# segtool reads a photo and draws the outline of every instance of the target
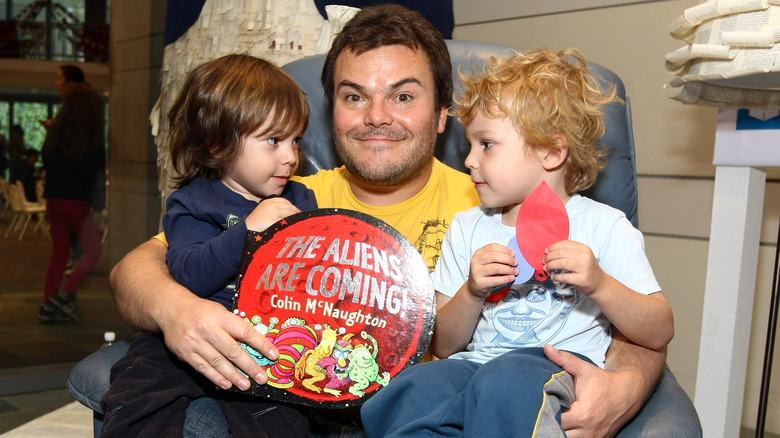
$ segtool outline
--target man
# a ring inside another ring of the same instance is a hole
[[[379,217],[392,225],[413,242],[430,222],[448,225],[455,213],[477,204],[478,199],[468,176],[445,166],[433,157],[436,134],[443,132],[452,94],[451,68],[448,51],[440,34],[418,14],[397,6],[385,5],[362,10],[337,36],[326,59],[321,78],[333,112],[334,142],[345,167],[299,179],[316,192],[320,207],[351,208]],[[128,254],[112,271],[110,279],[119,311],[126,320],[141,330],[164,333],[166,345],[180,358],[221,388],[249,389],[250,381],[236,367],[261,384],[267,381],[262,369],[237,343],[245,342],[272,359],[278,354],[269,342],[241,319],[217,304],[199,298],[172,280],[165,264],[165,245],[153,238]],[[665,359],[665,353],[648,351],[626,343],[618,338],[611,349],[606,372],[568,354],[548,349],[548,357],[577,377],[577,400],[563,418],[563,425],[570,437],[610,435],[637,412],[654,386]],[[437,253],[424,254],[425,261],[432,267]]]

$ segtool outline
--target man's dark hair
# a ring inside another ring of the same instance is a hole
[[[323,86],[332,114],[335,85],[334,76],[336,60],[343,51],[350,50],[358,55],[377,48],[393,45],[402,45],[414,50],[422,50],[428,58],[436,87],[436,108],[450,107],[452,103],[453,85],[451,60],[446,44],[440,32],[420,14],[398,5],[386,4],[366,8],[357,13],[344,27],[334,40],[325,60],[321,78]]]
[[[77,66],[68,64],[60,66],[60,70],[61,70],[66,81],[71,82],[82,84],[85,83],[85,77],[83,71]]]
[[[73,162],[80,162],[84,160],[96,149],[104,147],[104,121],[104,103],[100,96],[86,84],[76,84],[73,89],[64,96],[62,105],[53,121],[53,125],[48,129],[43,148],[44,155],[60,149],[67,160]]]

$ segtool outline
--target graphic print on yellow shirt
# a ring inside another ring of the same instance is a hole
[[[349,174],[344,166],[333,170],[321,171],[314,175],[294,178],[314,191],[320,208],[344,208],[359,211],[381,219],[395,228],[413,244],[423,257],[430,272],[433,271],[440,254],[442,241],[455,213],[471,208],[479,204],[479,198],[468,175],[446,166],[438,160],[434,160],[431,177],[425,187],[416,195],[408,200],[394,205],[378,207],[363,203],[356,199],[349,186]]]

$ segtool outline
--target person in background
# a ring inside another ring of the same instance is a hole
[[[0,178],[8,179],[7,171],[9,166],[8,156],[7,152],[8,148],[8,142],[6,137],[2,131],[2,125],[0,125]]]
[[[19,179],[17,173],[19,169],[23,164],[24,160],[24,153],[26,149],[24,138],[24,131],[21,125],[16,124],[11,126],[8,147],[8,151],[9,181],[15,181]]]
[[[39,177],[39,173],[36,165],[39,160],[40,153],[36,149],[30,148],[26,148],[24,155],[24,159],[18,167],[16,175],[19,181],[21,181],[24,189],[26,200],[29,202],[38,202],[37,188]]]
[[[44,122],[48,132],[41,152],[45,170],[45,196],[53,250],[46,274],[43,302],[38,315],[43,321],[64,321],[81,318],[75,298],[78,287],[97,262],[103,251],[94,213],[98,213],[104,206],[93,206],[94,192],[102,189],[96,185],[105,178],[104,105],[102,99],[84,80],[83,72],[77,66],[63,65],[58,71],[56,85],[63,97],[63,103],[55,119]],[[67,281],[63,282],[65,268],[71,253],[71,235],[76,234],[84,252]]]

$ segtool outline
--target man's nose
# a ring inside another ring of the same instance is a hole
[[[391,124],[392,120],[391,114],[387,105],[387,103],[381,100],[374,100],[367,106],[366,117],[366,124],[374,126],[379,126]]]

